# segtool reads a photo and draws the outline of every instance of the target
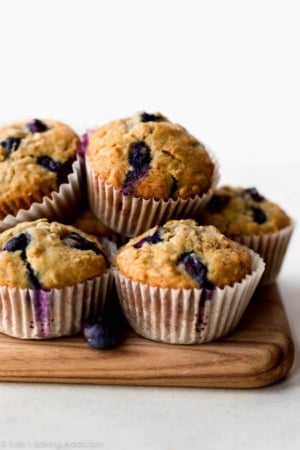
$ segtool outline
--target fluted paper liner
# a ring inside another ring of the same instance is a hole
[[[215,288],[210,298],[205,293],[203,289],[174,289],[154,287],[134,281],[124,276],[115,268],[114,273],[117,289],[124,315],[135,332],[140,335],[151,340],[174,344],[199,344],[209,342],[220,338],[232,332],[238,324],[258,284],[264,270],[265,263],[260,256],[251,250],[249,250],[252,260],[252,273],[239,282],[224,288]]]
[[[0,222],[0,232],[12,227],[21,222],[28,221],[33,221],[40,218],[47,218],[50,220],[64,220],[70,214],[77,210],[82,195],[83,161],[82,157],[77,156],[77,159],[73,162],[72,171],[68,176],[68,182],[60,184],[58,191],[53,191],[50,196],[45,196],[42,202],[33,202],[29,209],[20,209],[16,216],[8,215],[2,220]]]
[[[123,195],[122,189],[116,189],[102,180],[93,170],[87,156],[86,157],[87,189],[90,208],[99,219],[107,226],[118,233],[122,235],[130,237],[135,236],[158,224],[165,222],[170,219],[181,219],[193,217],[209,200],[219,180],[219,167],[217,162],[211,152],[208,152],[215,166],[210,188],[206,193],[185,199],[171,199],[167,200],[148,199]]]
[[[0,332],[15,337],[25,339],[45,339],[75,335],[81,331],[83,321],[90,316],[94,316],[101,312],[112,284],[113,277],[110,271],[100,276],[72,286],[59,289],[52,289],[48,291],[40,289],[36,290],[16,288],[11,288],[4,286],[0,286]]]
[[[277,232],[260,236],[244,236],[234,239],[238,242],[250,248],[260,255],[264,259],[266,266],[259,285],[269,285],[275,282],[279,274],[295,225],[293,221],[292,221],[290,226],[283,228]]]

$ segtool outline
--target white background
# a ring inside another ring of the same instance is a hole
[[[159,111],[183,125],[213,150],[220,162],[222,180],[247,186],[256,185],[261,192],[282,205],[300,223],[299,201],[300,141],[299,125],[300,85],[299,47],[300,43],[300,2],[291,0],[279,1],[255,0],[249,1],[135,0],[0,0],[0,34],[1,56],[0,79],[0,124],[35,117],[62,120],[74,127],[78,132],[142,110],[149,112]],[[299,294],[300,238],[297,228],[278,281],[296,347],[295,363],[287,380],[270,387],[256,390],[231,390],[52,385],[0,383],[0,446],[27,448],[60,448],[54,444],[92,441],[107,450],[176,450],[200,448],[230,450],[296,450],[300,445],[299,423],[300,405],[299,317],[300,313]]]
[[[247,1],[143,0],[0,0],[0,25],[1,57],[0,81],[1,123],[34,116],[62,119],[79,130],[104,123],[113,119],[129,115],[141,109],[151,112],[160,111],[171,119],[182,124],[214,150],[221,161],[279,161],[300,160],[300,135],[298,126],[300,103],[300,77],[299,48],[300,34],[298,1],[258,0]]]

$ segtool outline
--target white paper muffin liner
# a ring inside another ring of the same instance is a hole
[[[23,209],[19,210],[16,216],[8,215],[2,220],[0,222],[0,232],[13,227],[21,222],[28,221],[33,221],[40,218],[47,218],[50,220],[60,220],[62,221],[77,210],[80,204],[80,200],[82,195],[83,175],[83,165],[84,161],[82,157],[77,156],[77,159],[73,162],[72,171],[68,176],[68,182],[60,184],[58,191],[53,191],[50,196],[44,196],[42,203],[34,202],[29,209]]]
[[[45,339],[76,335],[82,330],[82,322],[90,316],[94,316],[101,312],[112,284],[113,278],[111,271],[108,271],[100,276],[75,285],[59,289],[53,289],[46,291],[41,289],[35,290],[30,289],[12,288],[5,286],[0,286],[0,332],[17,338],[26,339]]]
[[[261,257],[249,248],[252,260],[252,273],[248,275],[240,282],[224,288],[216,288],[212,291],[212,295],[208,296],[203,289],[174,289],[154,287],[130,280],[115,269],[114,274],[118,293],[124,314],[133,330],[138,334],[148,339],[173,344],[201,344],[216,340],[232,332],[238,324],[256,288],[263,273],[265,264]]]
[[[208,201],[212,195],[213,191],[217,185],[220,177],[218,164],[212,153],[208,152],[215,166],[210,188],[206,193],[185,199],[172,199],[168,200],[146,199],[123,195],[122,189],[116,189],[102,180],[93,171],[87,155],[86,160],[87,188],[89,204],[91,209],[94,213],[103,223],[116,232],[122,235],[129,237],[135,236],[158,224],[165,222],[170,219],[181,219],[193,217]]]
[[[280,230],[274,233],[261,236],[244,236],[234,239],[238,242],[252,249],[264,259],[266,265],[265,270],[259,284],[264,286],[269,285],[275,282],[280,271],[295,225],[293,221],[292,221],[291,225]]]

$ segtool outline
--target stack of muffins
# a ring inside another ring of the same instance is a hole
[[[0,199],[0,293],[0,331],[19,338],[49,338],[80,333],[83,319],[101,314],[104,303],[109,301],[109,293],[114,279],[123,311],[130,325],[139,335],[158,341],[181,344],[209,342],[226,335],[235,329],[259,282],[267,284],[276,281],[293,229],[293,222],[281,208],[265,199],[253,188],[219,187],[219,168],[215,156],[182,126],[171,122],[161,114],[141,112],[132,117],[113,121],[85,135],[81,142],[75,132],[65,125],[54,121],[35,120],[5,127],[0,130],[0,173],[3,189]]]

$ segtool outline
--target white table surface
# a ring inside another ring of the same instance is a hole
[[[0,448],[97,448],[109,450],[123,449],[166,450],[177,450],[198,448],[232,450],[296,449],[300,444],[299,416],[300,412],[300,365],[299,350],[300,338],[299,319],[300,315],[299,254],[299,231],[296,227],[278,282],[295,344],[295,362],[287,378],[275,385],[258,389],[243,390],[231,389],[131,387],[45,384],[0,383]],[[298,223],[300,218],[299,198],[300,190],[298,179],[300,171],[300,163],[260,164],[242,164],[222,165],[222,183],[239,184],[245,186],[256,186],[264,195],[281,204]]]

